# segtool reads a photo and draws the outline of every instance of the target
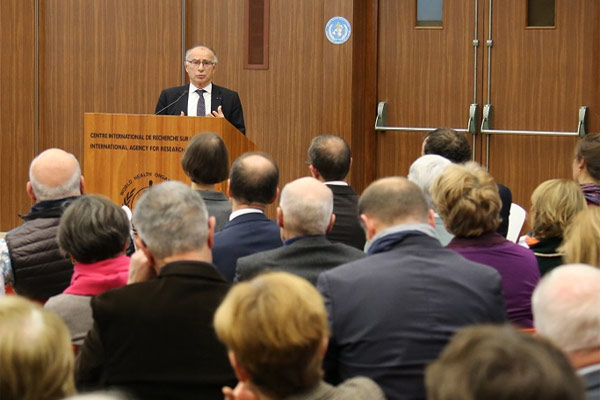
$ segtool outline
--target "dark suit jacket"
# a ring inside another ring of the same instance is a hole
[[[222,111],[226,119],[240,131],[245,134],[245,127],[242,107],[240,99],[237,92],[231,90],[217,85],[213,84],[211,98],[211,111],[217,111],[218,106],[222,106]],[[161,93],[156,106],[155,113],[156,113],[174,101],[185,92],[189,90],[189,84],[187,85],[164,89]],[[186,93],[176,102],[160,113],[160,115],[180,115],[182,111],[187,115],[187,108],[189,93]]]
[[[365,257],[365,253],[352,247],[339,243],[330,243],[325,236],[309,236],[300,238],[287,245],[268,251],[258,253],[238,259],[235,281],[250,279],[264,270],[280,270],[295,274],[303,277],[315,285],[319,274],[334,267]]]
[[[502,220],[497,230],[497,232],[506,238],[508,232],[508,228],[510,209],[512,202],[512,195],[511,190],[507,187],[501,184],[497,184],[501,201],[500,217]]]
[[[231,282],[234,280],[236,265],[238,258],[250,255],[259,252],[273,249],[282,246],[279,227],[275,222],[269,219],[262,213],[253,213],[241,215],[228,222],[223,230],[215,234],[214,241],[214,245],[212,249],[213,258],[213,262],[219,271]]]
[[[160,399],[222,398],[220,387],[236,383],[224,346],[218,341],[212,327],[214,313],[230,286],[211,264],[193,261],[177,261],[164,266],[157,278],[147,282],[133,284],[106,292],[94,298],[91,303],[94,320],[94,325],[80,351],[76,367],[76,381],[79,389],[92,389],[114,386],[132,393],[141,400]]]
[[[357,206],[359,196],[356,193],[352,187],[340,185],[326,185],[333,191],[333,212],[336,218],[333,228],[327,235],[328,239],[333,242],[340,242],[356,248],[363,251],[365,242],[365,234],[360,225],[359,220]]]
[[[327,381],[335,383],[356,376],[366,376],[376,381],[384,391],[388,399],[425,399],[423,376],[425,366],[437,358],[439,353],[458,329],[470,324],[503,322],[506,318],[499,273],[489,267],[469,261],[450,250],[444,249],[437,239],[422,235],[404,238],[389,251],[378,253],[322,273],[319,277],[317,287],[324,296],[329,316],[332,335],[324,364]]]

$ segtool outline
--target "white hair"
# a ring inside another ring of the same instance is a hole
[[[553,341],[560,348],[566,352],[589,349],[600,347],[600,269],[583,264],[568,264],[557,268],[544,276],[533,293],[532,306],[534,317],[534,324],[537,332]]]
[[[66,182],[58,186],[50,186],[40,182],[36,178],[33,172],[34,166],[38,159],[43,153],[34,158],[30,165],[29,174],[29,181],[32,187],[34,193],[38,201],[42,201],[62,199],[67,197],[80,195],[81,173],[80,165],[76,157],[70,153],[66,153],[74,160],[76,168],[71,176]]]
[[[190,53],[195,49],[201,47],[205,48],[212,52],[213,56],[213,61],[215,65],[218,63],[218,60],[216,52],[210,47],[206,45],[202,44],[199,44],[187,50],[185,54],[185,58],[184,61],[187,61],[189,58]]]
[[[208,232],[208,213],[204,203],[199,193],[180,182],[168,181],[163,183],[153,186],[145,192],[135,206],[133,217],[133,222],[138,234],[154,257],[158,259],[163,259],[169,256],[202,249],[207,244]]]
[[[332,213],[333,209],[333,194],[329,188],[314,178],[301,178],[286,185],[281,192],[280,207],[283,213],[286,228],[290,231],[299,235],[324,235],[327,231]],[[307,188],[307,184],[314,185],[314,188]]]
[[[427,202],[428,208],[436,210],[435,209],[430,192],[430,187],[438,176],[445,170],[448,165],[452,164],[451,161],[441,156],[433,154],[429,154],[427,155],[423,155],[413,162],[409,169],[408,180],[418,185],[423,190]]]

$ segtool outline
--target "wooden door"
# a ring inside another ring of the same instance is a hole
[[[598,53],[600,41],[600,3],[596,0],[555,0],[554,25],[549,27],[527,27],[527,0],[487,0],[485,6],[485,40],[492,39],[491,62],[487,62],[489,49],[487,47],[483,72],[487,76],[488,65],[491,69],[489,86],[485,81],[484,97],[492,106],[492,130],[577,131],[579,106],[588,106],[588,132],[598,132],[600,125],[600,91],[598,83],[599,65]],[[538,184],[545,180],[553,178],[570,178],[574,147],[577,141],[577,136],[492,135],[489,139],[489,170],[496,179],[510,187],[513,194],[513,201],[529,208],[531,193]],[[491,36],[488,16],[491,10]]]
[[[441,27],[417,27],[417,0],[380,0],[378,18],[378,49],[377,102],[387,102],[387,127],[445,127],[467,129],[470,105],[478,102],[480,88],[480,76],[475,75],[475,59],[480,65],[481,51],[474,47],[473,40],[477,38],[475,20],[477,0],[459,0],[445,1]],[[406,175],[410,165],[420,154],[424,132],[414,131],[386,131],[377,133],[377,176]]]

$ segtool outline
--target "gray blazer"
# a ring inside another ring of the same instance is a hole
[[[208,190],[198,190],[198,192],[204,200],[209,216],[214,216],[216,220],[215,232],[221,231],[229,220],[232,209],[232,207],[227,196],[223,192]]]
[[[354,248],[341,243],[330,243],[325,236],[309,236],[298,238],[288,245],[271,250],[258,253],[244,257],[238,259],[236,272],[235,281],[250,279],[265,270],[279,270],[289,272],[303,277],[315,285],[320,273],[345,263],[357,260],[366,256],[363,252]]]

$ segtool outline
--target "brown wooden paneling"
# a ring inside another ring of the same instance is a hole
[[[437,127],[466,128],[469,106],[473,101],[473,70],[474,2],[469,0],[456,1],[443,9],[443,29],[416,29],[416,1],[379,0],[378,94],[376,100],[388,102],[388,126],[417,127]],[[389,132],[378,135],[378,176],[406,175],[410,165],[420,154],[423,134],[411,132]]]
[[[493,34],[491,100],[494,110],[492,129],[567,131],[576,131],[579,106],[588,105],[592,111],[589,128],[598,130],[598,70],[593,71],[589,64],[593,49],[598,43],[598,21],[600,17],[600,3],[586,0],[556,0],[556,27],[552,29],[526,29],[526,8],[521,0],[508,0],[494,3],[492,26]],[[509,186],[513,193],[513,201],[529,209],[531,192],[542,181],[553,178],[570,178],[573,153],[576,138],[528,136],[492,136],[490,143],[490,171],[496,180]]]
[[[40,150],[51,147],[59,147],[71,152],[81,159],[83,144],[83,113],[88,112],[138,113],[153,113],[161,89],[179,84],[181,73],[181,2],[177,0],[112,0],[94,1],[63,0],[40,2],[40,97],[39,120]]]
[[[35,0],[2,0],[0,7],[0,162],[0,171],[2,171],[2,186],[0,206],[0,231],[6,231],[20,224],[17,214],[26,212],[32,203],[25,193],[25,185],[28,180],[28,166],[34,155],[35,128],[34,124],[35,112],[35,75],[34,66],[35,44]]]

